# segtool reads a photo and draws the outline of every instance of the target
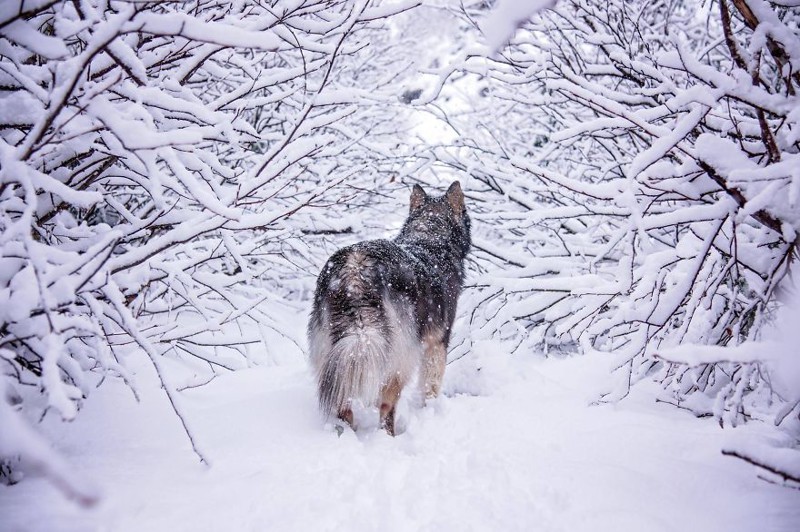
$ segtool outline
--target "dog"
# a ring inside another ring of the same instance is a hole
[[[363,241],[339,250],[330,257],[318,277],[308,331],[311,364],[316,376],[319,407],[325,416],[335,415],[355,430],[353,407],[359,405],[378,410],[380,427],[395,436],[395,410],[400,393],[416,374],[425,398],[435,398],[440,393],[446,362],[446,354],[464,277],[464,261],[471,247],[470,224],[460,183],[456,180],[441,197],[429,197],[420,185],[415,185],[411,192],[409,214],[398,236],[392,240]]]

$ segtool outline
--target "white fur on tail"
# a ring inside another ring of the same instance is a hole
[[[383,300],[390,334],[386,335],[380,324],[354,324],[338,341],[333,342],[330,334],[328,317],[324,316],[321,326],[312,328],[310,332],[310,356],[318,382],[320,409],[326,414],[338,414],[358,403],[367,406],[379,406],[381,388],[395,376],[404,384],[412,377],[421,360],[422,346],[413,331],[414,323],[410,312],[399,309]]]

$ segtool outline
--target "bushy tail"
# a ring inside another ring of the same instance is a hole
[[[349,408],[352,403],[360,401],[365,405],[375,405],[379,398],[381,383],[389,365],[388,357],[390,348],[388,340],[378,327],[359,327],[355,324],[346,334],[331,344],[324,352],[313,353],[317,373],[319,405],[322,412],[326,414],[340,414]],[[327,331],[318,331],[323,335]]]
[[[387,243],[373,242],[344,248],[330,258],[319,278],[309,328],[310,356],[317,375],[319,404],[323,414],[343,415],[355,401],[368,406],[377,405],[383,381],[399,371],[405,375],[410,373],[408,360],[413,361],[413,349],[398,349],[398,341],[406,338],[408,327],[402,324],[412,323],[409,311],[400,312],[389,300],[387,284],[381,271],[387,267],[384,263],[388,260]],[[405,339],[404,345],[413,343]]]

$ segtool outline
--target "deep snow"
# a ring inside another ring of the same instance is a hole
[[[349,530],[726,531],[795,531],[800,529],[800,491],[777,487],[758,479],[752,467],[720,454],[720,448],[739,433],[763,430],[755,423],[731,432],[667,405],[654,404],[646,386],[635,387],[633,397],[619,404],[591,406],[608,381],[606,362],[600,357],[551,358],[507,356],[499,343],[477,344],[472,355],[450,364],[445,380],[446,395],[419,410],[406,401],[401,404],[399,426],[404,432],[394,439],[380,432],[338,434],[317,415],[312,380],[300,355],[291,363],[245,370],[220,377],[203,387],[184,392],[191,422],[213,462],[210,468],[199,464],[159,389],[140,378],[142,404],[121,383],[107,383],[96,390],[75,422],[64,426],[49,419],[43,425],[62,453],[83,473],[101,485],[105,499],[89,512],[69,502],[44,479],[30,477],[14,487],[0,487],[0,527],[4,530],[170,530]]]

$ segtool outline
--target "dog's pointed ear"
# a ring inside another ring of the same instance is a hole
[[[457,217],[461,217],[465,209],[465,198],[459,181],[456,181],[451,184],[446,193],[447,200],[452,210]]]
[[[413,212],[417,209],[422,206],[424,202],[427,197],[427,195],[421,186],[417,184],[415,184],[412,190],[410,201],[410,212]]]

